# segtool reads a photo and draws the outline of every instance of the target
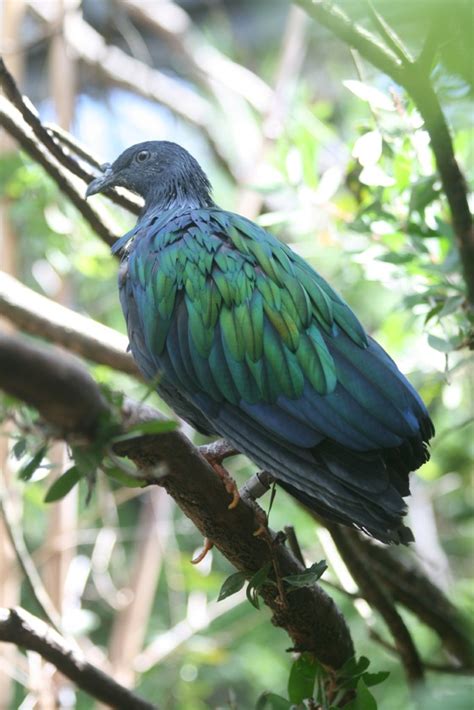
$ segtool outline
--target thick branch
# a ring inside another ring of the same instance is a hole
[[[140,378],[138,370],[130,354],[126,352],[128,339],[116,331],[57,303],[26,287],[13,277],[0,271],[0,314],[7,318],[19,329],[31,335],[37,336],[64,347],[70,351],[88,359]]]
[[[78,651],[71,649],[63,638],[54,630],[42,621],[20,608],[13,609],[0,609],[0,641],[14,644],[24,649],[37,652],[46,660],[54,665],[58,670],[95,699],[120,710],[157,710],[157,706],[145,701],[129,690],[119,684],[111,677],[85,660]]]
[[[35,407],[46,420],[57,427],[62,432],[76,432],[90,436],[94,434],[102,416],[108,413],[108,406],[99,389],[86,370],[77,360],[70,355],[53,349],[49,350],[32,343],[18,336],[8,335],[0,331],[0,388],[11,395],[20,399]]]
[[[269,560],[276,560],[282,576],[300,573],[305,569],[282,544],[276,544],[271,551],[264,540],[253,535],[258,525],[253,508],[242,499],[234,510],[228,510],[229,496],[220,479],[195,447],[179,431],[125,441],[115,446],[118,453],[128,457],[147,472],[162,464],[170,473],[157,479],[150,476],[149,481],[163,486],[203,534],[240,570],[250,577]],[[58,427],[92,436],[102,414],[107,412],[107,407],[96,384],[78,362],[65,354],[44,350],[18,338],[4,336],[0,341],[0,387],[38,408],[42,416]],[[349,631],[334,603],[319,586],[289,594],[287,604],[281,602],[276,586],[264,585],[261,596],[273,612],[273,623],[286,629],[296,648],[312,652],[324,665],[338,669],[354,652]],[[132,423],[161,418],[155,410],[128,402],[124,408],[123,423],[125,428]],[[84,419],[85,408],[92,415]]]
[[[397,56],[378,43],[375,37],[354,23],[336,6],[327,0],[296,0],[300,5],[316,20],[344,42],[355,49],[377,68],[385,73],[409,93],[424,120],[426,129],[430,136],[431,145],[452,216],[454,230],[460,254],[469,303],[474,308],[474,231],[472,218],[469,207],[465,180],[455,157],[452,140],[440,103],[430,81],[429,66],[423,53],[420,62],[401,61]],[[433,35],[429,29],[430,41]]]

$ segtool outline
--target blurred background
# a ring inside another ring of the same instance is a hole
[[[411,550],[427,573],[467,614],[472,612],[473,412],[472,369],[459,259],[427,136],[415,107],[398,86],[286,0],[182,0],[2,0],[0,48],[6,64],[45,122],[59,124],[102,160],[111,161],[128,145],[153,138],[182,143],[199,161],[212,181],[216,203],[257,220],[308,260],[347,300],[371,334],[387,349],[423,396],[437,429],[430,462],[413,476],[410,520],[417,542]],[[65,446],[54,445],[28,484],[18,478],[38,444],[30,412],[22,408],[12,423],[5,401],[3,435],[0,440],[4,522],[0,522],[0,607],[21,604],[34,613],[38,611],[21,567],[26,561],[36,570],[66,632],[77,638],[94,661],[165,709],[252,708],[263,690],[284,694],[291,662],[284,632],[271,626],[267,610],[256,611],[241,594],[216,602],[221,583],[234,570],[214,551],[196,568],[189,563],[203,540],[163,491],[127,489],[101,474],[88,505],[82,484],[59,503],[48,505],[42,501],[51,480],[69,465]],[[116,287],[117,266],[109,251],[47,176],[3,131],[0,135],[1,268],[44,295],[125,333]],[[431,77],[452,131],[457,158],[469,182],[473,178],[472,99],[474,81],[472,3],[459,0],[447,4],[430,0],[374,0],[373,4],[416,56],[430,26],[439,27],[443,39]],[[376,694],[380,710],[412,708],[400,663],[371,637],[371,630],[384,635],[383,625],[369,607],[359,610],[339,588],[355,591],[327,535],[281,490],[270,513],[273,529],[293,524],[308,562],[328,559],[327,587],[348,619],[358,653],[371,657],[373,670],[390,670],[390,677]],[[0,708],[92,708],[91,702],[35,656],[0,646]],[[470,707],[467,678],[431,673],[426,707]],[[89,363],[93,376],[106,387],[139,399],[147,393],[143,385],[125,374]],[[435,663],[443,661],[438,638],[415,618],[403,612],[423,656]],[[102,198],[96,198],[121,234],[133,224],[134,217]],[[373,30],[365,0],[340,0],[339,5],[354,19]],[[231,465],[240,484],[255,470],[240,456]],[[155,394],[147,401],[170,415]]]

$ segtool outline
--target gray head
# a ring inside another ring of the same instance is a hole
[[[90,183],[86,192],[86,198],[115,186],[124,187],[145,198],[145,211],[154,207],[165,209],[182,206],[202,207],[212,205],[211,186],[207,177],[195,159],[183,148],[175,143],[164,141],[147,141],[130,147],[121,154],[112,165],[108,164],[102,166],[103,174]]]

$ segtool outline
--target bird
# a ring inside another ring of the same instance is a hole
[[[348,305],[312,266],[272,234],[245,217],[219,207],[213,200],[210,181],[196,159],[180,145],[167,141],[147,141],[129,147],[112,163],[102,165],[102,173],[87,186],[86,197],[121,186],[142,197],[145,202],[135,227],[115,242],[111,251],[120,257],[119,296],[126,322],[131,352],[142,374],[177,415],[203,434],[222,437],[262,469],[271,473],[275,482],[322,519],[356,528],[384,543],[409,543],[414,537],[403,521],[408,509],[404,500],[409,494],[409,474],[429,460],[429,441],[435,429],[421,397],[381,346],[366,332]]]

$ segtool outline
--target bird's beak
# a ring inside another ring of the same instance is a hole
[[[105,189],[114,185],[115,175],[110,164],[107,163],[101,166],[101,169],[104,173],[98,177],[91,182],[88,186],[85,195],[86,198],[99,193]]]

